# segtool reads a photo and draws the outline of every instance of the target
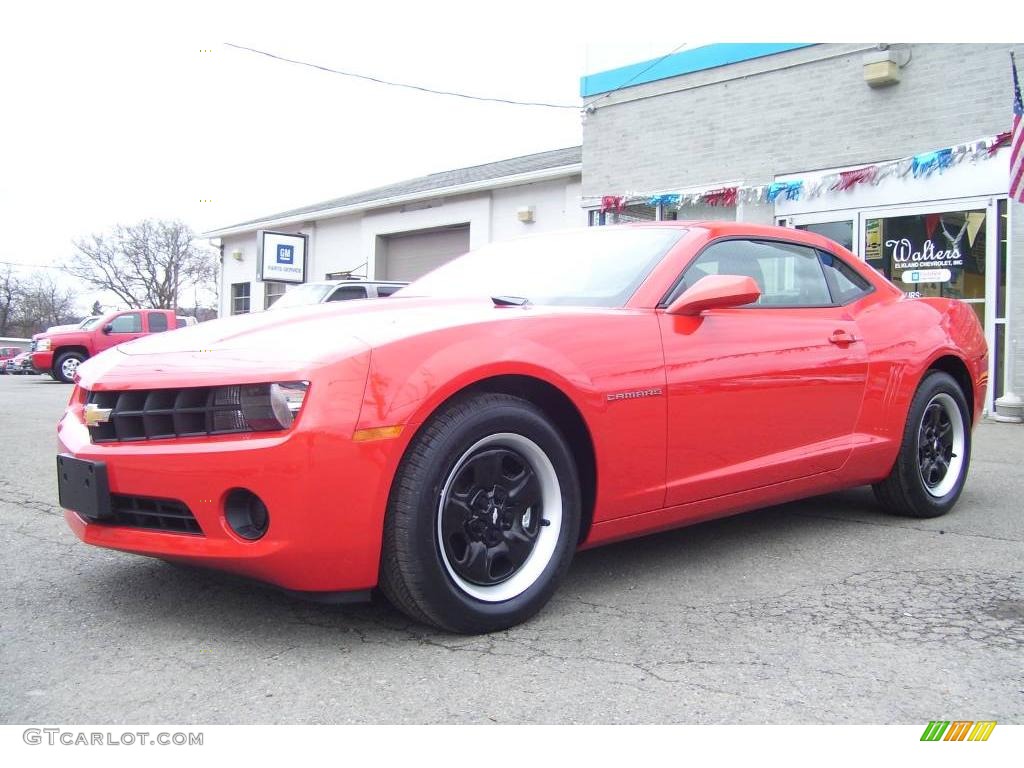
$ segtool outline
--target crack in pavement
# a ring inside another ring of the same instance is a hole
[[[947,535],[971,538],[975,538],[1019,544],[1024,544],[1024,539],[1016,539],[993,536],[983,534],[955,531],[944,528],[940,530],[900,524],[893,522],[881,522],[823,514],[819,514],[785,510],[781,510],[785,515],[810,519],[822,519],[845,523],[865,525],[886,528],[892,528],[936,535]]]

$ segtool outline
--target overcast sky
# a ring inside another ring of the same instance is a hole
[[[360,82],[224,47],[231,42],[327,66],[440,89],[519,100],[579,105],[579,76],[668,53],[679,46],[731,40],[811,41],[883,37],[928,38],[927,22],[916,28],[913,13],[871,17],[864,2],[839,25],[815,14],[828,4],[796,2],[810,13],[786,12],[780,3],[754,3],[741,13],[735,2],[694,12],[685,4],[516,0],[509,2],[290,2],[200,3],[7,3],[0,35],[0,261],[52,266],[72,253],[71,239],[146,217],[182,219],[198,232],[405,178],[580,143],[579,111],[483,104]]]

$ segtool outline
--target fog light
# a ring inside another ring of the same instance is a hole
[[[257,495],[246,489],[238,488],[229,492],[225,504],[225,517],[232,530],[239,536],[248,540],[255,540],[261,538],[265,533],[269,525],[269,513],[266,506]]]

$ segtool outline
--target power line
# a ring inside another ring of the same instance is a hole
[[[682,43],[675,48],[659,58],[655,60],[645,68],[637,72],[627,80],[612,90],[599,96],[586,104],[585,109],[591,108],[597,101],[608,98],[629,85],[644,74],[683,48],[688,43]]]
[[[53,265],[24,263],[0,260],[0,265],[45,269],[52,269],[61,270],[61,267]]]
[[[570,105],[541,102],[521,101],[492,97],[486,97],[450,91],[438,90],[412,84],[386,80],[362,74],[338,70],[317,64],[289,58],[268,52],[232,43],[226,42],[226,46],[254,53],[285,62],[308,67],[335,74],[388,86],[409,89],[431,94],[454,97],[477,101],[507,104],[511,105],[579,110],[580,105]]]

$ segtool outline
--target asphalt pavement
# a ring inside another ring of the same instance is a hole
[[[559,592],[541,615],[523,626],[485,637],[450,636],[410,622],[381,599],[361,607],[311,604],[233,577],[85,546],[67,529],[57,505],[54,468],[55,426],[71,388],[38,376],[1,376],[0,398],[0,722],[7,723],[794,723],[923,723],[940,718],[1024,723],[1024,426],[980,423],[968,483],[957,508],[946,517],[925,521],[889,517],[877,508],[868,489],[856,489],[580,553]]]

